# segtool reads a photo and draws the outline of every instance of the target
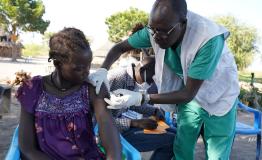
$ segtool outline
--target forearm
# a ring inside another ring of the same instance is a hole
[[[101,64],[101,68],[107,68],[105,69],[109,70],[111,66],[121,55],[122,54],[128,51],[133,49],[129,44],[127,40],[123,40],[125,41],[120,42],[111,48],[106,57],[102,65]]]
[[[102,65],[101,64],[101,68],[107,68],[105,69],[109,70],[113,63],[120,57],[122,53],[121,50],[120,50],[115,47],[113,47],[108,53]]]
[[[106,152],[107,160],[121,160],[121,146],[120,142],[119,133],[114,125],[112,116],[110,112],[106,107],[106,102],[105,104],[104,98],[107,97],[108,99],[108,94],[106,89],[104,85],[103,84],[100,92],[97,96],[95,93],[94,87],[93,87],[89,85],[90,100],[91,99],[92,99],[91,103],[94,110],[95,116],[98,124],[99,130],[99,135],[101,139],[102,146],[105,148]]]
[[[178,91],[168,92],[170,93],[154,94],[150,94],[150,100],[152,103],[159,104],[176,104],[187,103],[193,100],[197,93],[203,82],[203,80],[191,79],[193,78],[187,77],[187,81],[186,86],[182,89]]]
[[[132,119],[130,125],[130,127],[141,128],[143,129],[143,127],[141,127],[141,121],[136,119]]]
[[[24,136],[20,136],[19,139],[19,145],[22,157],[23,157],[23,159],[29,160],[33,160],[37,159],[42,160],[46,160],[50,159],[46,154],[37,148],[36,143],[35,141],[31,142],[33,141],[26,141],[26,138],[21,138]],[[20,127],[21,129],[21,131],[23,131],[22,127]]]
[[[29,113],[24,110],[24,107],[21,107],[21,111],[19,127],[19,133],[18,138],[19,142],[19,146],[21,153],[22,157],[27,160],[36,160],[34,159],[45,160],[50,159],[47,155],[38,148],[38,144],[35,131],[34,122],[34,115]]]
[[[99,134],[101,138],[102,144],[106,151],[107,159],[114,160],[122,159],[121,158],[121,147],[120,143],[119,134],[116,128],[113,124],[112,117],[111,119],[109,115],[105,115],[98,120],[99,126]]]
[[[130,127],[138,127],[137,122],[136,120],[131,120]]]
[[[183,89],[179,91],[167,92],[169,93],[154,94],[150,94],[150,102],[157,104],[176,104],[187,103],[194,99],[194,96],[196,96],[185,89]]]
[[[43,160],[51,160],[46,154],[41,151],[35,149],[31,149],[27,151],[23,150],[25,149],[20,148],[21,154],[21,158],[24,160],[36,160],[34,159]]]
[[[156,107],[151,106],[153,105],[148,104],[144,104],[141,106],[131,106],[130,109],[141,114],[149,116],[154,115],[155,111],[156,111]]]

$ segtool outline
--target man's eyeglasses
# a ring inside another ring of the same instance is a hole
[[[179,23],[180,25],[180,22],[178,23],[171,28],[168,32],[166,32],[159,30],[151,28],[148,24],[146,27],[151,35],[153,36],[158,35],[162,37],[167,37],[171,34],[172,30],[173,32]]]

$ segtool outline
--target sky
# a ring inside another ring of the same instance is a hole
[[[92,49],[96,49],[106,43],[108,38],[107,30],[107,26],[105,24],[105,18],[108,17],[114,13],[128,9],[130,7],[135,7],[149,13],[152,6],[154,2],[154,0],[83,0],[43,0],[45,7],[46,12],[44,15],[44,19],[50,20],[50,24],[47,30],[51,32],[56,32],[66,27],[75,27],[81,29],[92,41],[91,45]],[[221,15],[231,15],[237,18],[241,22],[254,27],[258,29],[260,38],[262,39],[262,23],[261,19],[262,15],[262,0],[187,0],[188,9],[203,16],[207,17],[211,17]],[[23,42],[26,43],[38,42],[42,38],[40,38],[39,34],[33,33],[35,34],[23,34]],[[261,52],[262,49],[262,41],[258,44]]]

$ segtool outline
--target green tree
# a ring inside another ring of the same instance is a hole
[[[2,27],[3,25],[5,30],[14,35],[18,36],[19,31],[27,31],[34,32],[39,31],[43,35],[45,31],[49,25],[50,22],[46,20],[43,20],[42,17],[45,12],[45,8],[42,1],[40,0],[0,0],[0,23]]]
[[[136,9],[138,8],[132,8],[132,7],[122,12],[119,12],[114,14],[107,18],[106,19],[105,23],[108,27],[108,29],[107,31],[109,35],[109,40],[113,42],[117,42],[121,41],[124,37],[128,36],[128,34],[137,23],[147,24],[148,20],[148,15],[146,12]]]
[[[226,27],[230,32],[230,37],[227,39],[228,45],[230,49],[233,53],[239,70],[241,70],[245,68],[249,65],[250,65],[253,59],[255,53],[258,51],[256,45],[258,38],[257,30],[255,28],[251,27],[239,22],[237,19],[232,16],[220,16],[214,18],[216,22]]]

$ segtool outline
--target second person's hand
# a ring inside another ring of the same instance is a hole
[[[120,89],[113,91],[110,95],[110,99],[106,98],[104,98],[105,102],[109,104],[109,106],[107,106],[107,108],[112,109],[129,108],[127,107],[134,106],[140,106],[141,104],[142,99],[142,95],[141,93],[128,90],[124,89]]]
[[[139,119],[131,120],[131,126],[134,127],[145,129],[151,129],[149,130],[153,129],[156,129],[158,125],[157,122],[157,121],[150,119],[146,118],[148,119]]]

